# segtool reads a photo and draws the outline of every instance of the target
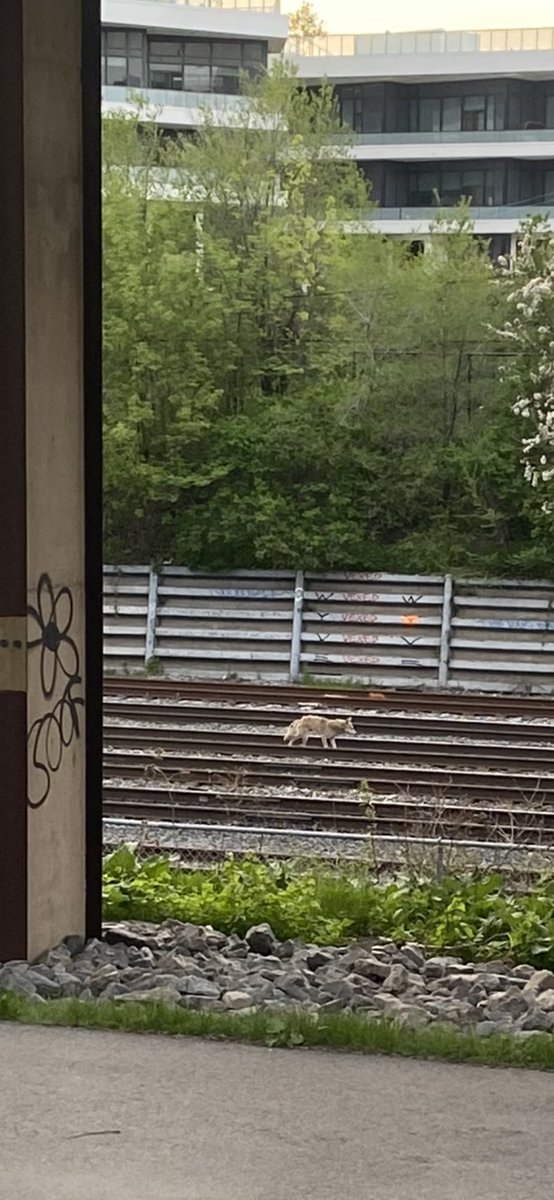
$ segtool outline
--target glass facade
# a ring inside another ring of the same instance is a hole
[[[484,79],[478,82],[446,80],[439,82],[418,83],[387,81],[336,85],[335,90],[343,123],[359,134],[376,133],[449,134],[475,134],[522,130],[554,129],[554,79],[521,80],[516,78]]]
[[[435,205],[452,206],[457,204],[462,196],[466,198],[476,207],[497,206],[504,204],[504,172],[494,167],[462,167],[443,164],[432,169],[426,168],[409,171],[407,203],[408,207],[426,207]]]
[[[108,30],[102,33],[102,82],[111,86],[141,86],[144,81],[143,36],[141,31],[129,30]]]
[[[476,94],[472,95],[444,96],[433,96],[417,95],[410,100],[410,132],[443,132],[502,130],[505,126],[505,105],[503,96],[496,94]]]
[[[554,207],[554,156],[545,162],[538,163],[510,160],[487,159],[468,162],[459,161],[415,164],[369,161],[360,163],[360,170],[370,186],[371,199],[381,208],[446,208],[458,204],[462,198],[469,200],[474,208],[500,208],[504,206],[548,208]]]
[[[232,94],[239,93],[241,71],[253,78],[257,77],[267,65],[267,44],[261,41],[248,40],[148,37],[140,31],[105,30],[102,37],[102,82],[108,86],[147,87],[155,89]]]
[[[371,84],[357,84],[353,85],[342,85],[336,88],[336,92],[339,98],[341,117],[343,123],[359,133],[380,132],[382,128],[382,110],[383,106],[380,89]]]

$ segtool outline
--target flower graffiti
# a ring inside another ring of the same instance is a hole
[[[79,673],[79,658],[76,645],[69,633],[73,620],[74,610],[72,595],[68,587],[62,587],[55,594],[50,578],[46,573],[40,577],[37,589],[37,607],[28,606],[28,615],[33,618],[39,628],[39,636],[29,641],[29,650],[40,645],[41,653],[40,671],[42,691],[45,697],[49,699],[53,696],[59,671],[70,681]]]
[[[31,767],[28,800],[30,807],[37,808],[44,804],[51,790],[52,777],[60,768],[65,751],[80,734],[79,709],[85,705],[79,690],[82,682],[78,649],[71,632],[74,614],[74,604],[70,589],[64,586],[55,591],[49,576],[44,572],[38,581],[36,605],[28,605],[28,615],[37,626],[38,636],[30,639],[28,645],[29,651],[40,648],[40,684],[44,700],[51,702],[44,713],[33,722],[28,733],[28,741]]]

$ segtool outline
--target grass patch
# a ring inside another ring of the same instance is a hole
[[[354,1014],[339,1013],[325,1014],[316,1019],[300,1012],[277,1014],[258,1012],[244,1015],[191,1011],[153,1003],[89,1002],[69,999],[48,1001],[39,1004],[12,993],[0,993],[0,1020],[27,1024],[201,1037],[219,1040],[229,1040],[271,1047],[305,1047],[422,1058],[494,1066],[513,1066],[547,1070],[554,1070],[554,1037],[540,1033],[526,1040],[499,1034],[484,1040],[471,1033],[461,1033],[436,1026],[417,1031],[403,1029],[384,1019],[368,1020]]]
[[[543,878],[527,891],[515,892],[501,875],[471,873],[465,878],[422,879],[408,877],[386,882],[371,879],[368,867],[339,868],[318,864],[309,870],[254,860],[226,862],[207,870],[191,871],[163,856],[140,861],[129,847],[122,847],[106,859],[104,870],[104,913],[107,920],[138,919],[160,922],[167,918],[211,925],[225,933],[244,934],[250,926],[268,921],[281,941],[294,936],[322,944],[339,944],[364,936],[383,936],[397,942],[418,941],[433,951],[453,952],[467,961],[500,958],[554,970],[554,878]]]

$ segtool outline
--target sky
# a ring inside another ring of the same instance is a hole
[[[550,26],[554,25],[554,6],[551,0],[530,0],[524,5],[521,0],[451,0],[446,17],[444,0],[418,0],[416,17],[412,0],[390,0],[385,4],[376,5],[364,0],[312,0],[329,33],[359,33],[424,29],[475,29]],[[282,11],[290,11],[298,7],[300,0],[282,0]]]

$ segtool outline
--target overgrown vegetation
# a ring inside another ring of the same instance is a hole
[[[348,153],[348,138],[331,154],[328,141],[340,131],[332,95],[326,88],[316,97],[280,68],[250,90],[233,129],[219,127],[207,116],[195,138],[164,137],[147,112],[107,118],[104,133],[106,557],[118,561],[172,561],[213,569],[238,567],[550,573],[552,556],[552,526],[537,518],[539,503],[523,481],[519,422],[510,409],[510,382],[499,377],[499,355],[510,349],[494,331],[503,325],[508,285],[471,235],[469,213],[463,208],[439,226],[432,253],[414,257],[402,241],[354,231],[361,210],[371,216],[365,185]]]
[[[554,1070],[554,1039],[551,1034],[537,1034],[527,1040],[503,1035],[493,1035],[485,1040],[471,1033],[459,1033],[439,1026],[417,1031],[401,1028],[386,1019],[371,1020],[353,1014],[337,1013],[321,1015],[316,1019],[299,1011],[276,1015],[265,1012],[230,1014],[186,1010],[153,1003],[119,1003],[112,1001],[89,1002],[71,999],[47,1001],[39,1005],[12,993],[0,993],[0,1021],[19,1021],[29,1025],[70,1026],[80,1028],[208,1037],[212,1039],[229,1039],[270,1047],[321,1047],[349,1051],[429,1058],[494,1066],[514,1066]]]
[[[140,861],[129,847],[122,847],[106,859],[104,870],[104,903],[106,920],[137,918],[159,922],[169,917],[201,924],[210,924],[224,932],[244,934],[250,926],[268,920],[279,938],[299,937],[320,943],[335,944],[366,935],[384,936],[399,942],[415,940],[434,950],[454,952],[467,961],[502,958],[554,969],[554,880],[546,877],[525,893],[511,890],[500,875],[472,875],[466,879],[446,878],[440,881],[408,878],[382,883],[372,881],[362,869],[334,869],[321,865],[302,871],[290,865],[274,865],[258,861],[228,862],[208,870],[188,871],[162,856]]]

